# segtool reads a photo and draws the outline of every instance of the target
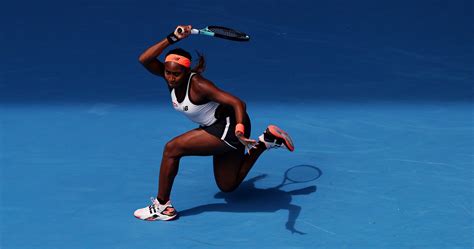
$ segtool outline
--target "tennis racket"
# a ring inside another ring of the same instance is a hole
[[[224,39],[235,41],[249,41],[250,37],[246,34],[242,32],[229,28],[218,26],[207,26],[207,27],[200,29],[191,29],[191,34],[198,35],[203,35],[221,38]],[[183,31],[180,27],[177,32],[182,33]]]
[[[314,166],[310,165],[298,165],[290,168],[285,172],[283,182],[275,188],[280,188],[286,185],[297,183],[304,183],[313,181],[319,178],[322,174],[321,170],[318,168]]]

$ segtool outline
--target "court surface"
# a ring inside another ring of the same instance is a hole
[[[473,125],[471,105],[397,105],[389,104],[367,105],[323,104],[282,105],[275,103],[270,107],[249,103],[249,112],[253,119],[254,138],[270,123],[278,124],[292,134],[296,145],[296,151],[272,150],[262,156],[240,188],[233,193],[220,193],[214,182],[211,161],[209,157],[189,157],[182,160],[171,199],[182,216],[173,222],[144,222],[133,217],[133,210],[149,204],[148,198],[155,195],[161,151],[166,141],[174,136],[194,127],[169,106],[122,106],[109,103],[98,103],[91,105],[59,107],[45,106],[38,108],[16,106],[1,109],[2,195],[2,248],[134,248],[156,246],[172,248],[452,248],[468,248],[472,246],[473,222]],[[287,169],[300,164],[315,165],[323,174],[313,182],[274,188],[280,184]]]

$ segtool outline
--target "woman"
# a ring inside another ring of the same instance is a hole
[[[283,146],[293,152],[294,147],[290,137],[287,133],[275,126],[270,125],[257,141],[249,138],[251,129],[250,119],[246,112],[245,103],[236,97],[218,88],[200,74],[204,71],[205,60],[200,54],[198,65],[191,70],[191,54],[181,49],[175,49],[168,52],[163,63],[156,58],[170,45],[189,36],[192,26],[187,26],[179,26],[165,39],[147,49],[139,58],[140,62],[152,73],[164,78],[171,93],[172,102],[175,109],[200,125],[199,127],[174,138],[165,145],[160,170],[158,194],[156,198],[152,198],[152,205],[135,211],[134,216],[143,220],[170,220],[176,217],[177,213],[170,201],[170,195],[174,179],[178,171],[180,158],[184,156],[196,155],[203,156],[213,156],[214,172],[215,180],[219,189],[225,192],[230,192],[237,188],[244,179],[260,155],[267,149]]]

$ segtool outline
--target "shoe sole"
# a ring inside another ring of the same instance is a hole
[[[165,219],[153,218],[151,217],[146,219],[142,219],[136,216],[134,216],[135,218],[145,221],[171,221],[177,218],[178,215],[175,215],[175,216]]]
[[[284,141],[285,146],[291,151],[294,151],[294,146],[291,138],[288,133],[278,127],[274,125],[269,125],[267,128],[270,133],[276,137],[283,139]]]

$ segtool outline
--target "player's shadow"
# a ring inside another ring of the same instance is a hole
[[[282,186],[281,184],[275,187],[262,189],[255,187],[255,182],[266,177],[266,175],[262,174],[245,181],[240,185],[238,189],[233,192],[229,193],[220,192],[216,193],[214,197],[218,199],[224,199],[227,203],[216,203],[203,205],[180,211],[179,214],[180,217],[195,215],[205,212],[275,212],[279,210],[288,210],[288,218],[286,224],[286,228],[293,233],[306,234],[295,228],[295,223],[302,209],[300,206],[291,203],[293,195],[308,195],[317,191],[317,187],[314,185],[294,190],[288,191],[280,189]],[[316,179],[321,175],[321,171],[317,168],[312,166],[320,172]]]

